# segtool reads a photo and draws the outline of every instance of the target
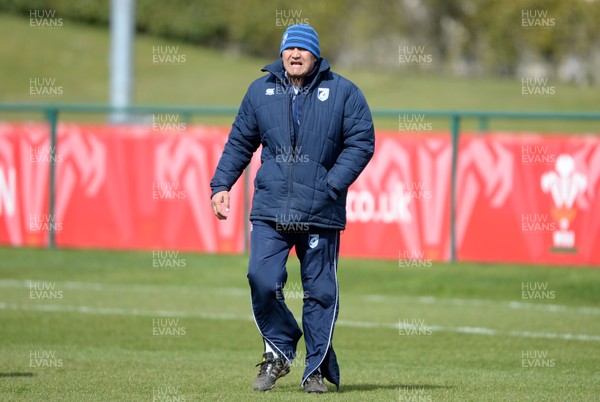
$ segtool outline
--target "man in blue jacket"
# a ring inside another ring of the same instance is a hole
[[[307,25],[292,25],[284,33],[280,47],[280,59],[261,70],[268,73],[251,84],[243,100],[211,183],[211,204],[216,217],[227,220],[230,204],[229,191],[250,161],[253,153],[262,145],[261,164],[254,182],[254,192],[250,219],[252,223],[248,275],[255,322],[264,341],[264,352],[259,372],[253,384],[254,389],[265,391],[273,388],[277,379],[288,374],[302,332],[284,300],[282,291],[287,279],[286,261],[293,246],[300,261],[304,296],[302,323],[306,347],[306,367],[301,384],[306,392],[328,392],[323,377],[339,388],[339,369],[332,343],[333,332],[338,313],[338,295],[337,269],[340,235],[346,224],[346,199],[348,188],[364,169],[374,153],[374,129],[369,107],[361,91],[350,81],[331,71],[327,60],[320,57],[319,39],[315,30]]]

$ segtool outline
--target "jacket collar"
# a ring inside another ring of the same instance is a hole
[[[268,72],[275,76],[279,80],[287,84],[289,82],[285,76],[285,71],[283,65],[283,61],[279,59],[272,63],[267,65],[261,69],[261,71]],[[328,62],[325,58],[320,58],[317,62],[317,72],[315,73],[311,72],[311,74],[315,74],[308,84],[308,89],[311,89],[316,83],[320,81],[320,77],[329,71],[330,67]]]

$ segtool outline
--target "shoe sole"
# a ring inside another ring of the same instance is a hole
[[[327,390],[306,390],[305,388],[304,392],[307,393],[326,393],[329,391]]]

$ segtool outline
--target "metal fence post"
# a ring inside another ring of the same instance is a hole
[[[485,115],[480,115],[478,121],[478,129],[479,135],[488,131],[489,127],[488,117]]]
[[[456,262],[456,204],[457,168],[458,151],[460,127],[460,115],[456,113],[451,116],[452,153],[451,180],[450,218],[450,262]]]
[[[56,174],[57,138],[58,110],[57,108],[48,108],[46,114],[50,127],[49,172],[49,200],[48,213],[50,222],[56,222],[55,211]],[[49,225],[48,240],[48,248],[53,249],[55,248],[55,225]]]

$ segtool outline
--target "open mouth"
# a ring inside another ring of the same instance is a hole
[[[291,66],[302,66],[302,62],[298,61],[292,61],[291,64]]]

